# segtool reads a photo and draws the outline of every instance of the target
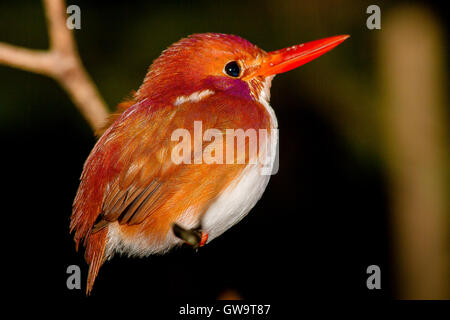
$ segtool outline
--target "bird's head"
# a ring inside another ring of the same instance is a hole
[[[152,64],[142,85],[136,94],[138,100],[148,98],[155,102],[162,101],[174,101],[179,97],[185,97],[207,90],[214,92],[220,91],[254,100],[264,99],[268,101],[270,97],[270,85],[274,75],[288,71],[304,64],[314,59],[337,46],[346,39],[347,35],[337,36],[292,46],[281,50],[266,52],[241,37],[232,35],[211,33],[194,34],[175,43],[163,52]]]

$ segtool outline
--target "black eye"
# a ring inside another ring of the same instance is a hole
[[[239,64],[235,61],[233,61],[226,64],[224,70],[226,74],[232,77],[239,77],[240,73],[240,69]]]

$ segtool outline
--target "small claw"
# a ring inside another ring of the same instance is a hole
[[[172,229],[175,235],[176,236],[181,239],[186,243],[190,245],[195,249],[197,249],[205,244],[208,238],[208,234],[206,233],[201,232],[200,228],[189,229],[186,229],[175,223],[172,224]]]
[[[208,233],[203,233],[202,231],[201,236],[201,240],[199,246],[200,247],[204,246],[206,243],[208,239]]]

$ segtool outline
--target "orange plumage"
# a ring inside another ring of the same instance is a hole
[[[172,155],[179,141],[171,140],[171,134],[180,127],[195,136],[194,121],[201,122],[203,132],[209,129],[216,129],[225,137],[228,129],[241,129],[268,130],[268,140],[275,137],[274,131],[277,127],[275,115],[268,104],[270,84],[274,74],[286,71],[301,64],[302,59],[327,51],[344,40],[343,36],[318,44],[306,51],[301,49],[268,53],[237,36],[218,34],[197,34],[181,40],[170,47],[153,63],[143,83],[132,99],[120,105],[118,114],[112,117],[111,124],[101,136],[85,163],[78,192],[74,201],[70,227],[74,234],[77,249],[81,241],[86,246],[85,257],[90,267],[86,292],[90,293],[101,264],[116,252],[142,256],[164,252],[184,241],[175,236],[171,228],[175,223],[187,229],[202,228],[202,244],[209,233],[210,241],[242,218],[259,199],[268,181],[268,177],[259,176],[260,164],[251,164],[251,156],[247,152],[243,163],[237,163],[237,151],[234,156],[234,163],[174,163]],[[226,152],[229,141],[224,138],[218,149]],[[192,161],[195,157],[195,140],[191,140]],[[203,143],[202,152],[214,141]],[[279,69],[273,71],[275,60]]]

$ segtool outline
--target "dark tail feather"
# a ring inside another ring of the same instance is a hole
[[[108,228],[105,228],[95,233],[90,234],[86,245],[85,258],[89,266],[86,291],[86,295],[89,295],[92,289],[99,270],[105,259],[106,240]]]

